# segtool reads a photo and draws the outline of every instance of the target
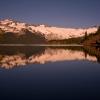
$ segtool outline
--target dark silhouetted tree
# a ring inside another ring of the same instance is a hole
[[[87,32],[86,30],[84,39],[87,39]]]

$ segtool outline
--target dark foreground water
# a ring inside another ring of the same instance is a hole
[[[100,51],[98,48],[91,51],[91,48],[75,47],[68,47],[64,48],[52,47],[54,48],[48,47],[43,48],[39,47],[1,47],[0,50],[0,100],[51,100],[100,100],[100,76],[99,51]]]

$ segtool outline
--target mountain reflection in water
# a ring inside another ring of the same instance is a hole
[[[28,47],[30,46],[22,46],[24,47],[18,46],[1,46],[0,49],[0,67],[2,68],[9,69],[15,67],[28,65],[26,64],[35,64],[33,63],[44,64],[50,62],[64,61],[85,60],[91,61],[95,62],[100,61],[100,49],[96,48],[84,47],[76,47],[78,46],[72,47],[54,47],[32,46]]]

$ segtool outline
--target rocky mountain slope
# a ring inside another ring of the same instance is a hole
[[[4,33],[7,32],[5,33],[9,32],[14,33],[14,34],[19,36],[25,34],[25,31],[22,30],[27,30],[31,33],[35,33],[35,34],[39,33],[41,36],[45,36],[44,37],[47,41],[52,40],[60,40],[64,39],[75,38],[84,36],[84,35],[86,31],[88,35],[92,33],[95,33],[96,32],[98,28],[97,27],[83,28],[85,29],[79,28],[66,28],[52,27],[54,26],[50,27],[45,25],[33,25],[20,22],[9,19],[4,19],[6,20],[1,20],[0,23],[0,30],[4,31]]]

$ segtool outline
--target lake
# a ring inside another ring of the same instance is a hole
[[[1,100],[5,100],[3,99],[10,100],[83,100],[100,100],[100,47],[93,47],[73,46],[9,46],[5,45],[7,46],[0,46],[0,96]]]

